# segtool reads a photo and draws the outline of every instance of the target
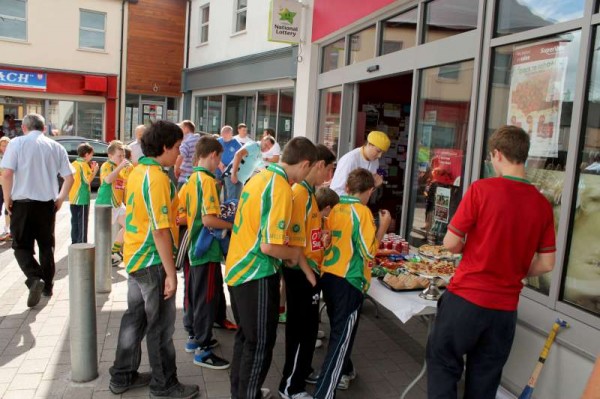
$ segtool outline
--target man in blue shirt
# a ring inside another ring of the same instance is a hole
[[[185,120],[180,123],[180,126],[184,133],[184,137],[180,147],[180,154],[177,159],[175,166],[175,175],[178,179],[177,189],[180,189],[181,187],[187,180],[191,174],[194,166],[193,163],[193,158],[196,144],[200,138],[199,134],[195,132],[195,125],[189,120]]]
[[[233,128],[226,124],[221,130],[221,136],[218,140],[224,148],[222,155],[221,162],[216,172],[217,179],[221,179],[224,170],[233,160],[236,153],[242,146],[239,141],[233,138]],[[241,191],[241,187],[238,189],[239,184],[235,184],[231,182],[231,176],[227,176],[223,178],[224,184],[224,199],[234,198],[238,198]]]

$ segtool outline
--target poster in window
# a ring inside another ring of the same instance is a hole
[[[519,47],[513,52],[513,57],[507,123],[521,127],[530,135],[531,141],[529,156],[536,157],[558,157],[559,133],[562,105],[562,96],[568,62],[566,42],[553,41],[544,43]]]
[[[442,222],[447,224],[449,221],[449,212],[451,191],[450,188],[442,187],[436,187],[435,197],[434,220]]]

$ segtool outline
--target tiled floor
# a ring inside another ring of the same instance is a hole
[[[108,371],[114,358],[120,319],[126,307],[126,275],[123,269],[113,269],[113,284],[111,294],[97,294],[98,379],[80,384],[71,382],[69,327],[69,300],[67,266],[67,255],[70,242],[70,216],[68,206],[64,206],[58,214],[56,231],[57,243],[56,251],[57,271],[54,294],[50,300],[43,298],[39,305],[30,310],[26,305],[27,292],[23,276],[8,243],[0,244],[0,397],[24,399],[33,398],[117,398],[108,389],[109,376]],[[353,352],[353,359],[358,375],[348,391],[338,391],[337,398],[397,398],[419,371],[423,360],[426,335],[425,325],[415,318],[404,325],[382,307],[379,318],[375,318],[373,304],[365,303]],[[192,364],[192,356],[183,351],[186,336],[179,312],[174,339],[177,350],[178,374],[181,382],[199,384],[202,398],[229,398],[229,372],[204,369]],[[284,325],[280,325],[272,363],[265,385],[275,393],[278,385],[284,360]],[[233,333],[215,329],[216,338],[222,343],[216,350],[219,355],[231,360],[233,343]],[[407,398],[425,398],[425,378],[409,394]],[[146,388],[127,392],[120,397],[149,397]],[[316,350],[313,365],[319,368],[325,353],[326,347]],[[178,303],[180,308],[183,284],[180,277]],[[149,369],[145,353],[142,360],[142,371]],[[329,327],[325,319],[321,328],[327,332]],[[93,241],[93,226],[90,226],[90,241]]]

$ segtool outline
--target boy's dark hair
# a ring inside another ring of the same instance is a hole
[[[285,145],[280,159],[282,163],[289,165],[295,165],[307,160],[309,161],[310,165],[314,164],[317,160],[316,146],[306,137],[294,137]]]
[[[323,144],[318,144],[316,145],[317,155],[317,161],[324,161],[325,166],[327,166],[335,162],[336,161],[336,157],[333,153],[328,147]]]
[[[124,149],[125,157],[127,160],[131,160],[132,154],[131,148],[127,145],[126,145],[122,148]]]
[[[183,132],[179,126],[172,122],[161,120],[149,124],[151,125],[146,128],[146,130],[140,141],[143,154],[149,157],[157,157],[163,154],[165,148],[170,149],[174,147],[177,142],[183,139]]]
[[[506,157],[508,161],[514,164],[523,164],[527,161],[530,145],[530,137],[522,128],[511,125],[504,125],[497,129],[490,137],[488,141],[488,151],[498,150],[500,152]]]
[[[269,135],[275,137],[276,134],[274,129],[270,128],[266,128],[262,131],[266,131],[268,134]]]
[[[195,146],[195,152],[194,159],[197,160],[208,157],[211,153],[215,152],[220,155],[224,150],[222,144],[215,137],[208,135],[204,135],[198,140]]]
[[[78,148],[77,149],[77,153],[78,157],[82,158],[86,156],[87,154],[92,153],[94,152],[93,147],[88,143],[82,142],[84,143],[79,144]]]
[[[328,187],[321,187],[317,189],[315,195],[316,199],[319,210],[322,210],[329,206],[330,207],[334,207],[339,201],[339,196],[335,191]]]
[[[367,191],[375,187],[375,183],[374,178],[371,172],[363,168],[357,168],[350,173],[347,180],[347,188],[348,194],[359,194]]]

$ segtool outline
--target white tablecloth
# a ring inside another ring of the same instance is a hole
[[[371,282],[371,286],[367,294],[390,311],[404,323],[405,323],[411,318],[416,315],[431,315],[436,313],[437,309],[437,301],[426,300],[419,297],[419,291],[393,292],[384,286],[379,279],[373,278]]]

